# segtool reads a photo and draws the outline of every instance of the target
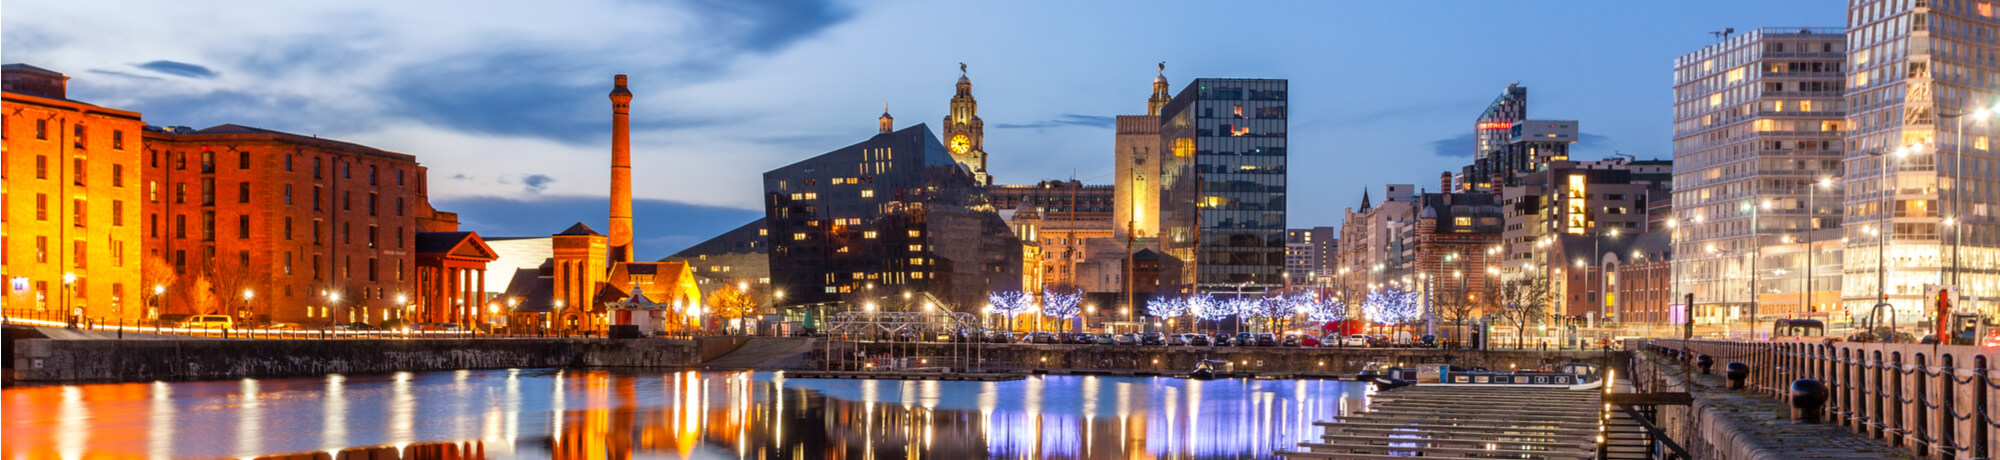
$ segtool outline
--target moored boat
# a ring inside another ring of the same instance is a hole
[[[1416,369],[1391,368],[1375,380],[1379,388],[1385,389],[1411,385],[1457,387],[1530,387],[1575,390],[1588,390],[1601,388],[1604,383],[1596,365],[1572,362],[1552,370],[1546,369],[1500,371],[1457,369],[1447,365],[1435,364],[1422,365]]]

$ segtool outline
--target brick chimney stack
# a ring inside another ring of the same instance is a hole
[[[626,74],[615,75],[615,86],[609,95],[613,105],[613,129],[608,242],[609,250],[608,258],[610,263],[629,262],[633,259],[631,176],[629,137],[629,104],[633,96],[626,86],[627,80]]]

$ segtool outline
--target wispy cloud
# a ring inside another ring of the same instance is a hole
[[[216,73],[201,65],[165,60],[156,60],[134,65],[135,67],[165,74],[183,77],[201,79],[212,79],[217,77]]]
[[[556,181],[553,177],[543,174],[532,174],[524,177],[522,180],[525,190],[531,193],[539,193],[546,189],[549,183]]]
[[[996,128],[1012,129],[1035,128],[1047,128],[1076,126],[1096,128],[1109,128],[1114,126],[1116,117],[1073,114],[1063,114],[1057,118],[1027,123],[996,123],[992,125]]]
[[[1434,155],[1446,157],[1464,157],[1469,158],[1473,156],[1476,144],[1473,133],[1465,133],[1459,135],[1431,141],[1428,144]]]

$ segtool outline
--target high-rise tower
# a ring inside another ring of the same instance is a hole
[[[956,92],[950,103],[950,112],[945,118],[943,124],[943,132],[945,144],[953,158],[970,169],[978,182],[982,185],[992,185],[987,169],[986,154],[983,150],[983,122],[977,115],[977,103],[971,93],[971,83],[965,73],[966,65],[961,63],[961,77],[956,84]]]
[[[1153,92],[1151,96],[1148,100],[1148,107],[1146,115],[1157,117],[1171,99],[1168,82],[1164,75],[1164,70],[1165,62],[1159,63],[1159,73],[1153,82]]]
[[[608,242],[610,263],[629,262],[633,260],[632,245],[632,212],[629,135],[629,103],[634,95],[626,88],[627,80],[626,74],[615,75],[615,87],[609,94],[613,110],[613,129]]]
[[[1114,144],[1116,164],[1114,225],[1115,235],[1147,238],[1156,236],[1158,227],[1160,177],[1159,138],[1159,113],[1171,99],[1167,81],[1163,76],[1164,63],[1160,64],[1161,73],[1152,82],[1153,91],[1147,105],[1147,116],[1116,116],[1116,136]]]

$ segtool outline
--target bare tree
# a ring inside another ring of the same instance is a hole
[[[172,312],[165,303],[166,299],[163,295],[167,294],[170,287],[179,287],[180,277],[172,265],[161,255],[156,254],[143,257],[141,262],[142,292],[150,309],[148,319],[155,319],[159,315]]]
[[[1433,300],[1433,306],[1435,311],[1448,322],[1456,325],[1460,336],[1455,339],[1463,341],[1462,336],[1465,324],[1465,320],[1474,315],[1478,305],[1464,293],[1444,293]]]
[[[1525,339],[1525,331],[1528,326],[1538,323],[1547,315],[1549,295],[1548,280],[1541,278],[1524,278],[1507,281],[1502,291],[1504,302],[1501,312],[1503,317],[1517,328],[1517,348]]]

